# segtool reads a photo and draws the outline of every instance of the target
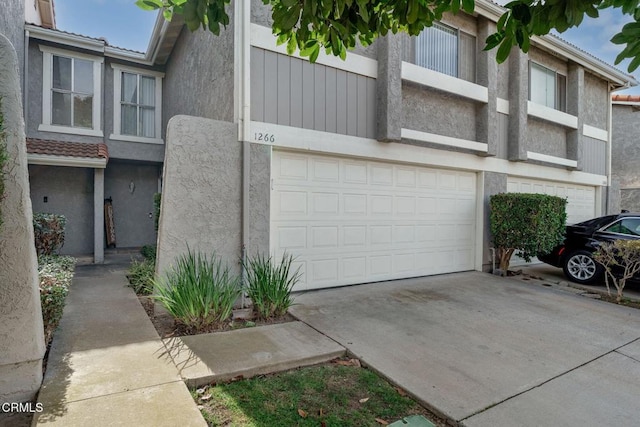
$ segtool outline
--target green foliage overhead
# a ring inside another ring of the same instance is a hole
[[[490,229],[493,237],[493,245],[497,250],[503,272],[507,270],[511,256],[514,252],[528,261],[539,253],[548,253],[562,241],[565,229],[566,217],[566,199],[554,196],[539,194],[515,193],[504,193],[491,196],[490,201]]]
[[[378,37],[391,33],[405,32],[411,35],[416,35],[440,19],[445,12],[456,14],[461,10],[471,14],[475,8],[475,0],[261,0],[272,10],[273,30],[280,44],[286,43],[289,54],[299,50],[300,54],[314,62],[323,48],[327,53],[344,58],[349,48],[355,47],[358,40],[366,47]],[[506,11],[497,22],[497,32],[486,39],[486,50],[497,48],[496,57],[498,62],[503,62],[516,45],[526,53],[530,46],[530,37],[548,34],[553,29],[561,33],[572,27],[580,25],[585,17],[597,18],[600,10],[611,8],[618,9],[624,14],[632,17],[634,21],[625,25],[611,40],[615,44],[626,45],[616,60],[616,64],[630,57],[629,72],[634,71],[640,64],[640,0],[515,0],[505,5]],[[142,9],[151,10],[163,9],[164,18],[170,21],[174,14],[182,15],[188,28],[193,31],[201,27],[218,35],[221,28],[229,24],[229,17],[225,9],[231,0],[137,0],[136,4]]]

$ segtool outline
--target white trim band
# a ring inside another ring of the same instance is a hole
[[[483,171],[585,185],[601,186],[606,184],[607,180],[606,176],[552,167],[548,167],[526,162],[514,162],[490,156],[478,156],[478,154],[449,151],[441,149],[422,147],[404,143],[381,142],[371,139],[305,129],[252,121],[251,126],[250,142],[269,145],[277,148],[322,153],[330,155],[345,156],[411,164],[475,171]],[[255,139],[256,135],[263,135],[263,140]],[[265,135],[268,140],[264,140]]]
[[[510,104],[508,100],[501,98],[497,98],[497,112],[503,114],[509,115],[509,112]]]
[[[401,75],[402,79],[443,91],[479,102],[488,103],[488,89],[483,86],[441,73],[403,61]]]
[[[527,101],[527,109],[528,115],[569,128],[574,129],[578,129],[578,119],[577,117],[552,108],[529,101]]]
[[[577,161],[549,155],[533,152],[527,151],[527,156],[528,160],[533,160],[551,164],[555,164],[570,167],[577,167]]]
[[[608,142],[608,135],[609,135],[607,130],[602,129],[585,124],[583,126],[583,135],[601,141]]]
[[[82,157],[60,156],[56,156],[40,154],[34,154],[28,153],[27,156],[28,164],[36,165],[55,166],[77,167],[105,169],[107,164],[107,159],[103,158],[90,158]]]
[[[325,54],[322,49],[316,61],[319,64],[365,76],[377,78],[378,68],[377,60],[371,59],[354,53],[349,50],[346,61],[332,55]],[[251,23],[251,45],[255,47],[286,55],[287,55],[286,44],[276,45],[277,38],[272,33],[272,29]],[[300,57],[298,50],[291,56],[308,61],[308,58]]]
[[[403,128],[401,130],[401,137],[412,140],[437,144],[452,147],[467,149],[488,153],[488,144],[451,137]]]
[[[76,135],[91,136],[103,138],[103,130],[97,130],[85,128],[75,127],[70,127],[55,125],[43,124],[38,125],[38,131],[60,133]]]

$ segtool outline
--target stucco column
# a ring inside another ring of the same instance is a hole
[[[403,38],[401,34],[395,35],[389,33],[385,37],[378,39],[378,67],[377,88],[377,138],[379,141],[392,142],[401,140],[402,114],[402,80],[401,75],[403,44]],[[408,41],[407,37],[404,41]]]
[[[99,264],[104,263],[104,169],[100,168],[96,168],[94,171],[94,263]]]
[[[498,134],[497,99],[497,87],[498,65],[495,59],[495,50],[489,51],[485,51],[480,48],[477,54],[477,76],[476,80],[477,84],[487,87],[488,91],[488,103],[479,104],[477,108],[476,137],[477,141],[489,144],[486,155],[494,157],[497,153]],[[478,32],[477,39],[482,46],[487,37],[495,32],[495,23],[483,18],[478,18]]]
[[[529,75],[528,60],[527,55],[523,53],[517,48],[513,48],[509,58],[509,70],[510,74],[509,83],[509,108],[508,151],[508,159],[512,161],[523,161],[527,159],[527,149],[526,145],[527,125],[528,81]]]
[[[567,113],[571,114],[577,117],[577,130],[572,129],[568,129],[566,135],[567,159],[577,160],[577,165],[576,170],[582,170],[583,164],[582,154],[583,150],[584,101],[584,89],[585,81],[584,68],[574,63],[570,63],[568,68],[567,85]]]
[[[8,39],[0,33],[0,111],[3,117],[8,161],[4,169],[5,195],[0,200],[3,222],[0,233],[0,403],[19,402],[33,399],[41,385],[42,377],[42,361],[45,351],[43,327],[40,300],[32,215],[32,207],[30,197],[24,124],[22,109],[20,83],[16,53]]]

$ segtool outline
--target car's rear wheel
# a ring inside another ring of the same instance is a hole
[[[573,282],[584,284],[590,284],[600,279],[602,272],[602,267],[593,259],[593,255],[589,252],[584,250],[579,250],[569,254],[564,260],[563,269],[565,275]]]

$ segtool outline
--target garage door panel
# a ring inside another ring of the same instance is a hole
[[[467,270],[474,268],[475,220],[475,173],[462,172],[306,154],[296,154],[274,151],[271,232],[272,251],[278,256],[286,251],[294,255],[304,270],[304,278],[295,289],[300,290]]]

